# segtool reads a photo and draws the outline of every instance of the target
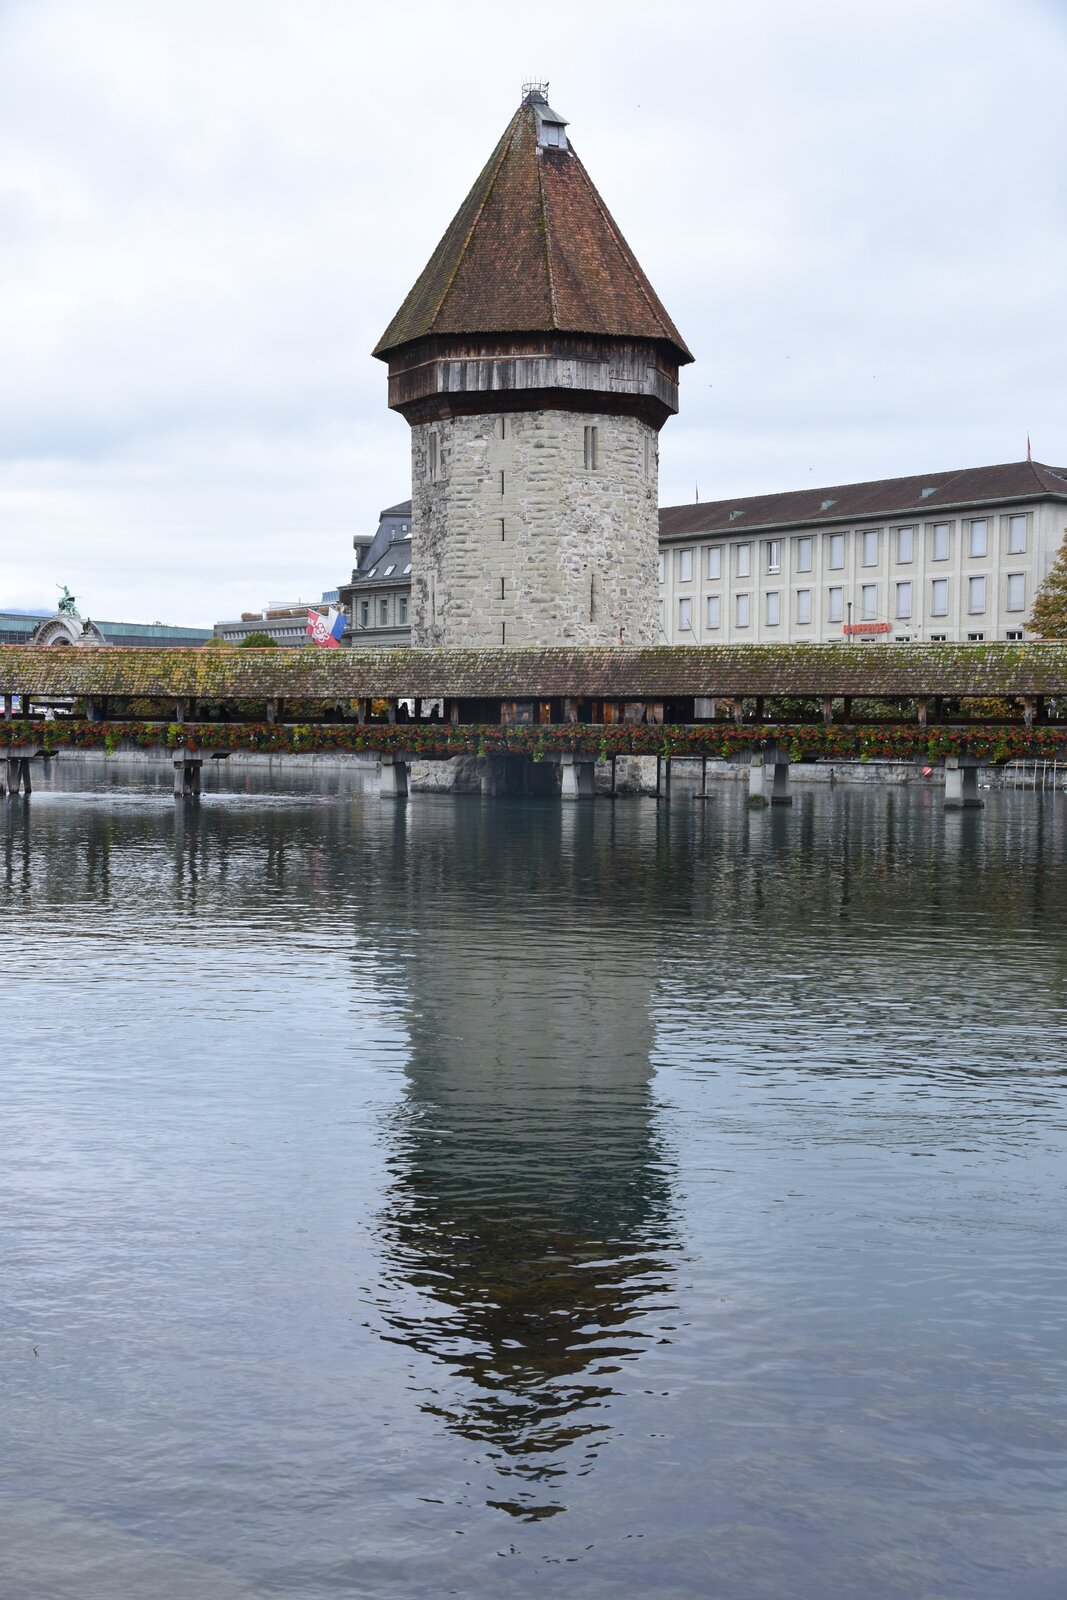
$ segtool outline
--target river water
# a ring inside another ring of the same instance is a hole
[[[990,794],[983,815],[943,814],[937,793],[862,787],[800,792],[792,810],[749,813],[740,789],[724,785],[709,801],[557,803],[420,796],[401,806],[331,777],[266,781],[216,773],[201,803],[182,803],[117,763],[91,779],[60,763],[31,799],[0,803],[4,1026],[0,1078],[0,1590],[5,1600],[176,1600],[575,1596],[739,1600],[1059,1600],[1067,1587],[1067,1051],[1067,797]]]

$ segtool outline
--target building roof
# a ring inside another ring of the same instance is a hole
[[[423,271],[373,352],[379,357],[425,336],[554,332],[657,340],[670,344],[683,364],[692,356],[599,195],[572,146],[548,146],[542,142],[541,127],[555,116],[537,90],[527,95]]]
[[[982,696],[1067,694],[1067,643],[1014,644],[713,646],[642,649],[587,648],[450,650],[204,649],[173,650],[90,648],[71,650],[16,645],[0,647],[0,692],[50,696],[114,695],[224,699],[290,697],[332,702],[351,697],[546,698],[560,696],[619,699],[755,695]]]
[[[661,539],[725,532],[740,534],[746,530],[870,521],[916,514],[927,518],[939,512],[1002,502],[1053,498],[1067,500],[1067,468],[1054,468],[1035,462],[1021,462],[793,491],[662,508],[659,514]]]

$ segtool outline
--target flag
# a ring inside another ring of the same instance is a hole
[[[331,607],[324,617],[319,611],[309,609],[306,632],[309,639],[316,645],[334,648],[339,648],[345,625],[344,614]]]

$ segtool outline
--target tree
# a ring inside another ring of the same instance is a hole
[[[1057,557],[1036,594],[1032,612],[1027,625],[1031,630],[1048,639],[1067,639],[1067,528]]]
[[[238,648],[256,648],[277,647],[277,641],[264,631],[256,631],[247,635],[243,640],[239,641]]]

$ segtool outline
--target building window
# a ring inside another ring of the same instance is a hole
[[[810,535],[796,539],[796,572],[810,572],[812,568],[812,552],[813,542]]]
[[[781,569],[781,540],[770,540],[766,544],[767,573],[779,573]]]
[[[909,564],[913,561],[914,551],[914,529],[910,527],[903,527],[897,530],[897,564]]]
[[[765,620],[767,625],[776,627],[780,622],[780,591],[768,591],[765,596]]]
[[[878,565],[878,531],[865,531],[862,536],[863,563],[866,568]]]
[[[984,639],[984,632],[976,631],[978,632],[969,632],[967,636],[969,642],[982,642]]]
[[[389,603],[387,597],[379,600],[379,625],[383,627],[388,625],[389,615]]]
[[[979,614],[984,612],[986,608],[986,581],[983,575],[969,578],[968,585],[968,610],[970,614]]]
[[[360,627],[365,628],[369,627],[370,623],[370,604],[369,600],[362,600],[360,603],[360,609],[359,613],[360,621]]]
[[[408,621],[408,601],[407,597],[400,596],[397,601],[398,615],[398,625],[407,625]]]
[[[1008,642],[1022,642],[1023,638],[1023,629],[1010,629],[1006,631],[1005,637]]]
[[[679,631],[692,633],[692,601],[688,598],[681,598],[679,602]]]
[[[429,435],[428,448],[428,474],[431,481],[436,481],[439,476],[439,441],[437,431],[431,431]]]
[[[1008,518],[1008,553],[1013,554],[1026,553],[1026,515],[1013,515]]]
[[[737,628],[748,627],[750,620],[750,596],[746,594],[738,594],[736,598],[736,606],[735,615]]]
[[[931,614],[935,616],[946,616],[948,612],[948,579],[934,579],[931,585]]]
[[[949,523],[937,523],[931,527],[931,559],[939,561],[949,559]]]
[[[929,642],[934,642],[938,643],[943,642],[947,642],[947,634],[931,634],[929,637]]]
[[[812,608],[811,604],[812,594],[810,589],[797,590],[796,597],[796,620],[798,624],[810,624],[812,617]]]
[[[652,454],[651,441],[650,437],[646,434],[643,441],[644,463],[644,473],[647,479],[651,475],[652,467]]]
[[[720,546],[705,547],[705,575],[706,579],[715,581],[720,579],[722,574],[722,550]]]
[[[584,464],[586,469],[593,470],[598,469],[598,427],[594,425],[587,425],[584,429]]]
[[[828,589],[827,619],[831,622],[841,622],[843,618],[843,589],[837,585]]]
[[[912,614],[912,586],[911,581],[898,582],[896,586],[896,619],[901,620],[910,619]]]
[[[877,586],[873,584],[864,584],[861,588],[861,615],[863,620],[868,621],[877,620]]]
[[[845,563],[845,538],[843,534],[834,534],[829,536],[828,545],[828,567],[832,570],[843,570]]]
[[[975,519],[969,523],[969,555],[973,558],[982,558],[987,555],[988,545],[988,523],[986,519]]]
[[[721,601],[719,596],[708,596],[706,602],[706,616],[708,629],[719,629],[721,624]]]
[[[736,545],[735,562],[735,572],[737,577],[746,578],[750,576],[751,566],[751,545],[747,543]]]
[[[1007,598],[1006,609],[1010,611],[1020,611],[1025,609],[1025,578],[1023,574],[1009,574],[1007,578]]]
[[[677,574],[680,582],[691,582],[693,575],[693,553],[691,549],[683,549],[678,552],[677,559]]]
[[[661,552],[658,558],[658,572],[659,582],[663,583],[665,579],[665,554]]]

